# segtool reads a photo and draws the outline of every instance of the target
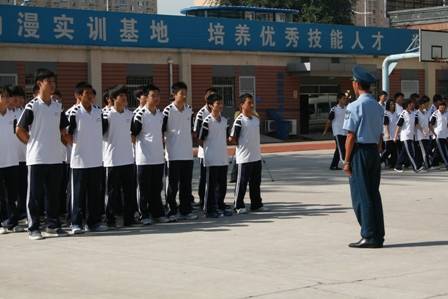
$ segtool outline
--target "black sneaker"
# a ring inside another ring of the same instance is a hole
[[[68,235],[67,232],[60,228],[46,228],[45,232],[44,233],[45,237],[66,237]]]

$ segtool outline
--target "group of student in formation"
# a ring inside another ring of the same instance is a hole
[[[69,233],[100,232],[118,227],[117,216],[122,215],[124,226],[146,225],[197,219],[199,214],[193,213],[194,199],[192,192],[193,152],[193,138],[200,145],[198,155],[200,162],[199,207],[207,217],[215,218],[247,213],[244,199],[248,183],[250,188],[250,210],[256,212],[269,211],[263,205],[260,192],[262,161],[260,150],[260,122],[254,111],[254,103],[251,94],[243,94],[240,99],[240,113],[229,130],[227,118],[222,116],[223,100],[213,88],[206,90],[205,104],[194,117],[192,108],[186,103],[187,87],[182,81],[172,85],[172,103],[159,111],[160,89],[152,85],[140,87],[135,93],[140,105],[134,112],[128,110],[127,88],[121,84],[110,88],[103,97],[105,107],[101,108],[95,105],[96,92],[88,82],[79,82],[74,89],[76,103],[64,112],[61,102],[61,95],[56,90],[56,74],[46,69],[39,69],[35,76],[34,98],[26,104],[24,90],[19,86],[0,87],[0,234],[19,231],[20,223],[26,221],[29,238],[35,240],[68,235],[60,226],[65,215],[70,228]],[[227,192],[228,144],[237,144],[235,158],[238,167],[234,206],[226,205],[224,200]],[[166,177],[165,205],[161,195]],[[179,192],[179,204],[175,198]]]
[[[405,168],[412,167],[414,172],[418,172],[439,169],[441,162],[448,170],[448,115],[446,111],[448,98],[444,98],[437,94],[433,96],[432,103],[430,98],[425,95],[412,94],[407,100],[401,92],[396,93],[393,98],[388,98],[388,94],[382,90],[378,98],[378,104],[384,109],[383,138],[381,161],[385,166],[399,173],[403,172]],[[334,155],[330,166],[330,170],[339,170],[339,163],[345,156],[345,147],[346,133],[343,127],[346,109],[349,99],[349,93],[340,93],[337,97],[337,105],[330,110],[323,134],[326,135],[331,125],[336,145]]]

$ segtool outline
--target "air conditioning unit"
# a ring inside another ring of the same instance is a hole
[[[293,135],[297,135],[297,120],[295,119],[286,119],[284,120],[288,122],[288,132],[290,136]],[[266,120],[265,125],[265,132],[269,133],[276,132],[277,128],[276,127],[276,122],[273,120]]]

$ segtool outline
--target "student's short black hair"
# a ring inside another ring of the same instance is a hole
[[[442,100],[438,102],[436,106],[438,110],[439,106],[446,106],[447,105],[445,101],[443,100]]]
[[[386,96],[387,98],[388,94],[387,92],[383,90],[383,91],[380,92],[378,96],[381,97],[382,96]]]
[[[11,96],[10,91],[10,89],[6,86],[0,86],[0,96],[3,97],[9,97]]]
[[[395,101],[398,97],[404,97],[404,94],[400,92],[396,92],[398,93],[395,93],[394,97]]]
[[[172,94],[176,95],[179,91],[183,89],[188,90],[188,89],[187,85],[183,82],[177,82],[173,84],[171,90],[172,88]]]
[[[207,103],[208,105],[212,105],[216,102],[218,101],[222,101],[222,97],[215,93],[212,94],[207,97]]]
[[[16,85],[12,87],[11,97],[12,96],[19,96],[25,98],[26,95],[25,92],[24,88],[18,85]]]
[[[434,104],[438,102],[443,100],[442,96],[439,94],[435,94],[433,97],[433,102]]]
[[[62,93],[60,92],[61,91],[56,89],[52,95],[55,95],[60,97],[61,99],[62,97]]]
[[[37,69],[35,73],[35,83],[39,82],[37,81],[42,81],[46,79],[54,78],[56,79],[57,77],[55,73],[47,69],[41,68],[39,69]]]
[[[75,87],[75,94],[80,95],[82,95],[85,90],[90,89],[93,91],[93,88],[91,84],[85,81],[84,81],[77,83]]]
[[[109,90],[107,89],[103,92],[102,97],[103,103],[107,105],[108,104],[109,94]]]
[[[133,94],[134,94],[134,95],[138,100],[143,94],[144,96],[144,90],[145,86],[141,86],[139,87],[135,90]]]
[[[407,108],[411,103],[415,103],[414,102],[411,98],[407,98],[405,99],[404,99],[402,107],[404,108],[402,109],[407,109]]]
[[[35,94],[39,91],[39,87],[37,83],[36,82],[33,86],[33,91],[32,89],[33,94]]]
[[[128,88],[124,85],[120,84],[113,87],[109,90],[110,97],[113,101],[114,100],[121,94],[128,94]]]
[[[97,94],[96,90],[93,88],[92,87],[92,92],[95,97]]]
[[[205,94],[212,93],[217,93],[218,92],[216,88],[212,87],[208,88],[205,92]]]
[[[244,104],[247,98],[252,99],[253,101],[253,96],[251,94],[247,93],[243,94],[240,97],[240,105]]]
[[[160,88],[158,86],[151,84],[150,83],[147,87],[147,93],[149,96],[149,92],[153,91],[153,92],[155,91],[160,92]]]
[[[391,111],[391,105],[394,104],[395,104],[395,100],[390,98],[391,99],[386,100],[385,105],[385,110],[390,111]]]
[[[338,101],[344,97],[346,97],[346,94],[344,93],[338,93],[337,96],[337,101]]]
[[[417,101],[420,97],[420,95],[416,93],[414,93],[410,95],[410,99],[414,101]]]
[[[429,102],[430,102],[430,98],[428,96],[424,95],[417,100],[417,104],[420,106],[421,105],[423,105]]]

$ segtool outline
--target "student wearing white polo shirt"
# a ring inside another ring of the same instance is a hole
[[[163,122],[163,114],[157,107],[160,101],[160,91],[158,87],[151,85],[143,87],[140,98],[144,98],[146,104],[135,114],[132,129],[132,134],[136,140],[135,148],[138,183],[138,187],[140,194],[139,206],[143,225],[150,225],[152,221],[165,223],[169,220],[166,218],[161,196],[163,185],[164,166],[165,161],[164,157],[163,138],[162,130]]]
[[[429,124],[431,115],[430,115],[428,110],[430,103],[430,98],[426,96],[422,96],[421,98],[417,100],[418,108],[415,113],[416,113],[416,121],[417,123],[416,128],[416,132],[415,141],[417,150],[416,151],[416,156],[417,164],[419,167],[423,165],[425,169],[429,169],[431,166],[432,157],[431,156],[431,150],[430,133]]]
[[[38,69],[36,76],[36,83],[39,87],[39,95],[27,104],[18,122],[16,133],[18,137],[23,143],[27,144],[27,148],[28,182],[27,209],[29,239],[36,240],[43,239],[40,230],[40,212],[42,207],[46,212],[46,219],[47,225],[46,232],[47,236],[65,236],[66,232],[61,229],[59,219],[59,205],[60,201],[58,197],[62,172],[61,155],[61,142],[67,140],[67,134],[65,129],[68,125],[68,121],[63,111],[61,104],[52,100],[50,95],[54,92],[56,85],[56,75],[51,71],[44,69]],[[39,208],[39,204],[45,202],[44,206]]]
[[[211,112],[203,121],[199,135],[199,139],[203,145],[204,151],[204,165],[206,168],[206,182],[204,210],[207,217],[214,218],[225,216],[231,216],[232,212],[227,210],[224,201],[227,189],[227,173],[229,160],[227,150],[228,124],[226,118],[221,115],[224,105],[222,98],[216,94],[212,94],[207,97],[207,102]]]
[[[387,162],[387,167],[393,169],[397,161],[397,151],[396,144],[394,140],[395,133],[397,126],[398,116],[395,112],[395,103],[393,99],[388,99],[385,104],[385,111],[383,125],[383,135],[384,149],[381,155],[381,163]]]
[[[199,159],[200,169],[200,174],[198,191],[199,199],[199,205],[203,210],[204,206],[204,200],[206,181],[206,170],[204,164],[204,152],[203,148],[200,144],[198,147],[198,153],[197,155]],[[200,132],[202,125],[204,119],[209,115],[211,111],[207,103],[207,99],[209,95],[216,93],[216,89],[210,88],[206,90],[204,98],[205,100],[205,104],[197,113],[195,119],[194,126],[193,130],[195,135],[198,136]]]
[[[80,103],[73,108],[70,113],[69,120],[70,125],[68,131],[73,140],[70,160],[71,174],[71,234],[79,234],[83,232],[83,218],[86,218],[86,230],[91,231],[103,231],[107,228],[101,223],[102,209],[101,184],[98,184],[98,178],[100,178],[102,173],[102,141],[103,131],[106,131],[108,123],[103,119],[101,108],[92,104],[93,94],[93,88],[88,82],[81,82],[76,85],[75,94]]]
[[[18,148],[19,160],[19,188],[18,193],[17,208],[19,212],[19,219],[26,219],[26,205],[27,183],[27,174],[28,172],[26,164],[26,145],[21,142],[18,138],[14,138]],[[24,89],[20,86],[13,86],[11,94],[12,98],[14,98],[14,111],[18,120],[23,112],[25,104],[25,93]]]
[[[12,231],[16,225],[17,226],[19,218],[19,211],[16,204],[18,196],[19,170],[19,155],[16,144],[15,127],[17,123],[16,113],[8,108],[8,106],[13,100],[10,94],[10,90],[7,88],[0,87],[0,172],[0,207],[2,208],[0,218],[0,234],[5,234]]]
[[[132,226],[137,224],[134,217],[137,208],[136,197],[136,184],[134,167],[133,144],[131,134],[131,129],[133,116],[132,112],[127,109],[127,97],[128,89],[123,85],[118,85],[110,90],[110,97],[115,105],[104,115],[108,123],[107,130],[105,134],[104,165],[107,169],[107,182],[106,211],[107,225],[110,227],[116,227],[117,201],[122,201],[123,205],[123,222],[124,226]]]
[[[177,192],[179,191],[179,212],[180,214],[179,219],[184,220],[194,220],[198,218],[192,211],[192,205],[191,201],[193,161],[192,144],[193,112],[190,106],[186,104],[187,88],[186,84],[182,82],[177,82],[172,87],[172,93],[175,100],[163,110],[163,129],[166,148],[166,154],[168,177],[166,200],[169,207],[169,211],[168,216],[171,221],[175,221],[178,210],[176,199]]]
[[[403,165],[408,161],[410,162],[413,168],[414,172],[418,172],[422,170],[418,166],[415,157],[414,136],[415,132],[416,120],[418,125],[418,118],[416,119],[414,111],[415,106],[413,101],[406,99],[403,103],[403,110],[399,116],[398,122],[394,137],[395,142],[401,141],[402,147],[394,170],[397,172],[403,172]]]
[[[343,123],[344,123],[347,101],[347,96],[343,93],[339,93],[337,96],[337,105],[331,108],[324,130],[323,135],[326,135],[328,130],[331,124],[332,130],[336,144],[336,147],[330,167],[330,170],[342,170],[338,166],[340,161],[344,162],[343,161],[345,156],[345,144],[347,133],[343,128]]]
[[[231,132],[229,141],[237,144],[236,151],[236,162],[238,166],[238,175],[235,192],[235,209],[238,215],[247,213],[245,206],[244,199],[246,192],[248,182],[249,184],[249,189],[251,205],[251,211],[258,212],[263,212],[269,210],[263,206],[260,190],[262,170],[262,160],[260,146],[260,122],[259,118],[255,116],[253,111],[254,103],[252,95],[245,94],[240,97],[240,109],[241,113],[235,120]]]
[[[430,128],[434,135],[435,135],[438,155],[443,162],[446,168],[448,169],[448,145],[447,141],[448,135],[448,114],[446,111],[446,102],[442,101],[438,103],[437,109],[432,115],[430,121]]]

